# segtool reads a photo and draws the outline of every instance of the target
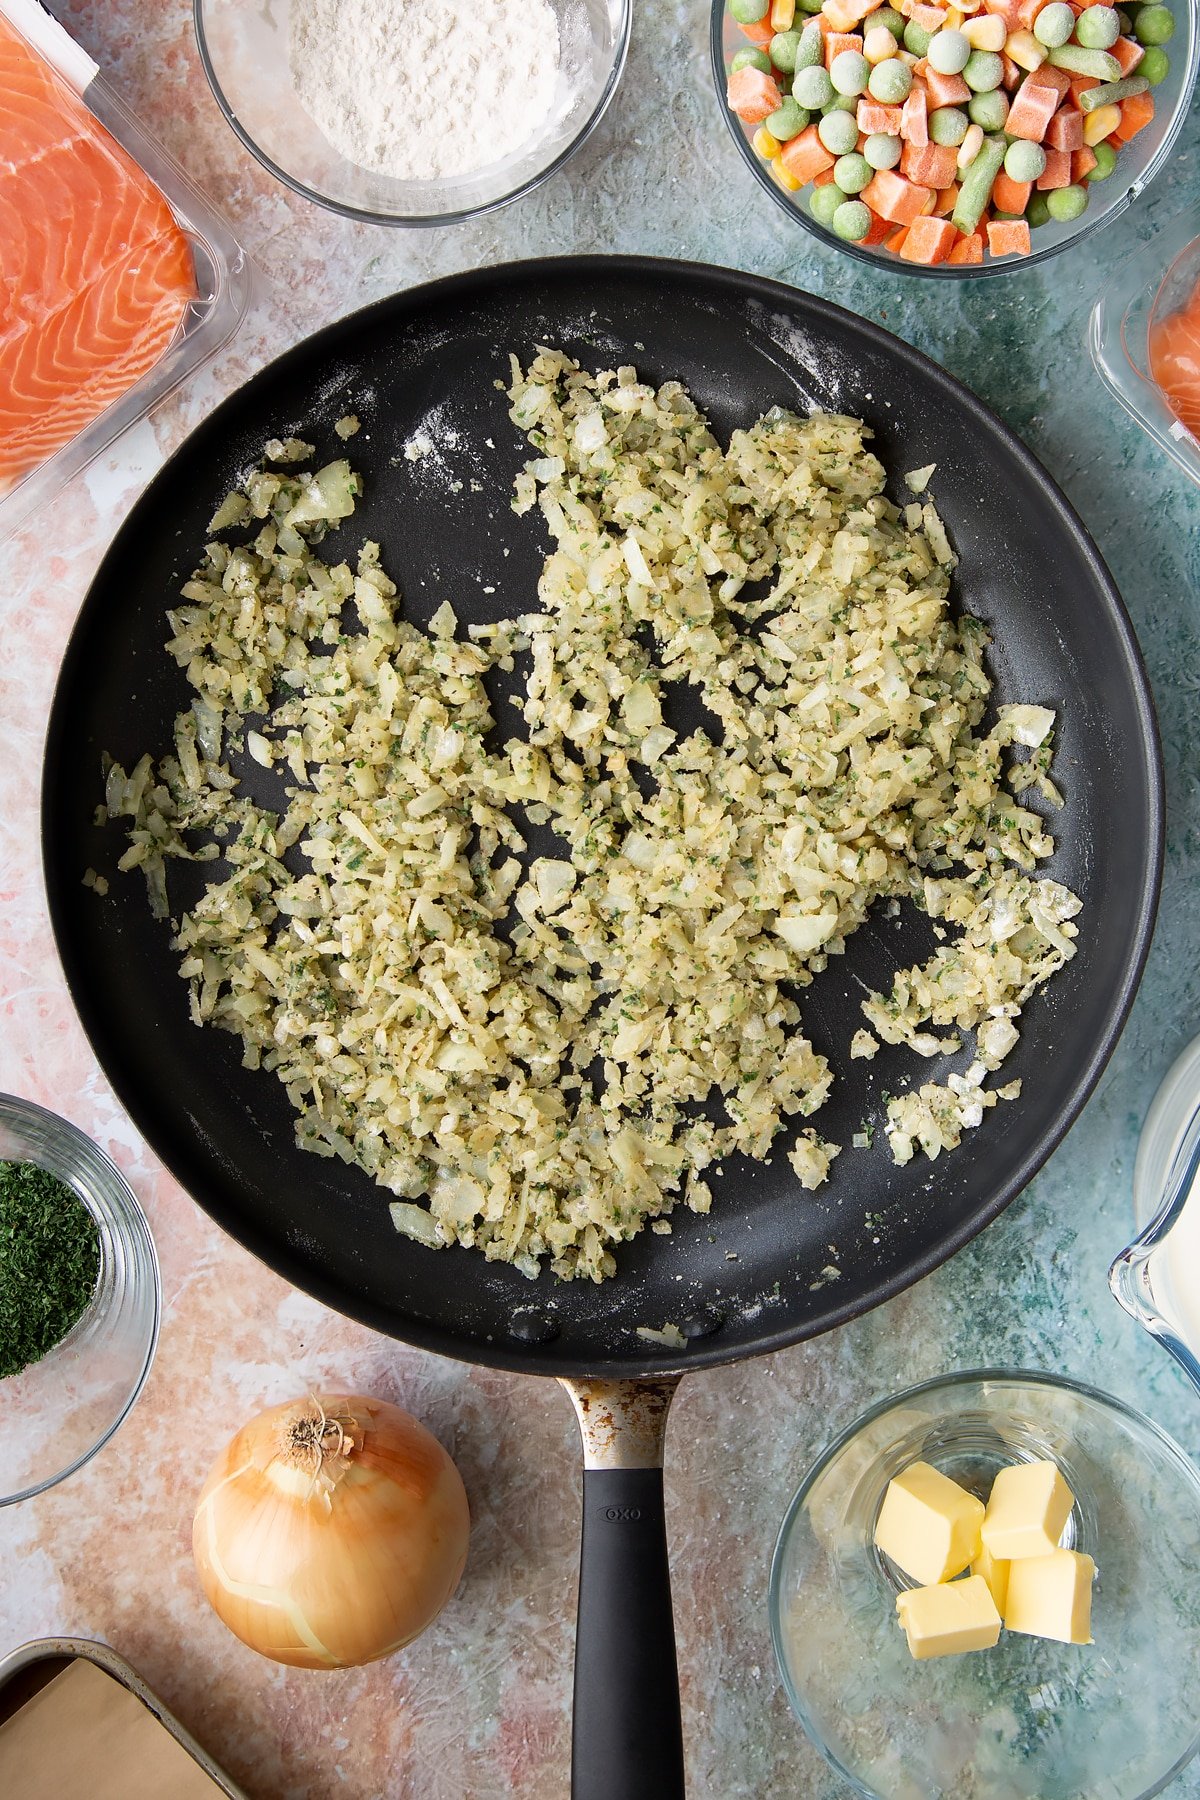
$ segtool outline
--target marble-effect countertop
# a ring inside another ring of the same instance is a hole
[[[1098,1383],[1145,1409],[1193,1451],[1200,1449],[1200,1401],[1108,1296],[1104,1270],[1131,1233],[1130,1177],[1140,1123],[1161,1075],[1200,1026],[1200,733],[1200,498],[1104,393],[1086,357],[1086,319],[1107,272],[1190,199],[1198,176],[1194,118],[1156,187],[1113,227],[1045,267],[979,283],[933,284],[870,270],[821,247],[761,195],[722,126],[709,72],[706,0],[637,4],[630,66],[609,116],[570,167],[534,195],[478,223],[415,234],[353,224],[296,199],[259,169],[222,121],[201,74],[186,0],[114,0],[52,4],[135,109],[226,212],[272,288],[235,344],[0,555],[0,1087],[57,1109],[93,1135],[126,1172],[150,1217],[162,1263],[166,1315],[157,1360],[140,1404],[118,1437],[73,1480],[0,1516],[0,1654],[34,1636],[64,1632],[104,1639],[126,1656],[254,1800],[556,1800],[567,1792],[579,1491],[576,1422],[556,1386],[438,1361],[344,1321],[284,1284],[221,1234],[160,1168],[114,1101],[77,1024],[52,945],[39,864],[37,808],[43,726],[65,638],[105,544],[161,457],[243,377],[309,330],[386,293],[450,272],[529,255],[578,251],[650,252],[733,265],[790,281],[863,312],[933,355],[1006,417],[1058,477],[1096,535],[1134,618],[1159,703],[1168,780],[1169,836],[1161,915],[1147,974],[1124,1038],[1085,1114],[1042,1174],[980,1239],[904,1296],[820,1341],[686,1381],[671,1418],[667,1488],[690,1790],[696,1800],[833,1800],[847,1791],[791,1719],[775,1676],[766,1621],[766,1577],[775,1532],[791,1491],[818,1448],[872,1400],[952,1367],[1005,1364],[1063,1372]],[[287,1672],[242,1648],[207,1609],[191,1570],[190,1515],[204,1472],[223,1439],[257,1408],[323,1384],[378,1393],[411,1408],[443,1439],[463,1470],[475,1524],[461,1593],[436,1625],[404,1654],[360,1672]],[[1200,1797],[1200,1771],[1180,1776],[1171,1794]]]

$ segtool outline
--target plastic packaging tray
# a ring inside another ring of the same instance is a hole
[[[1119,267],[1106,284],[1091,314],[1089,344],[1096,370],[1125,409],[1189,478],[1200,486],[1200,444],[1171,411],[1151,375],[1149,365],[1149,330],[1152,318],[1181,305],[1200,277],[1200,208],[1192,204]]]
[[[238,241],[210,202],[156,139],[139,122],[98,72],[98,67],[36,0],[0,0],[0,14],[82,98],[92,113],[145,170],[165,196],[191,244],[197,291],[173,340],[155,366],[69,442],[0,496],[0,541],[8,535],[102,453],[128,428],[145,417],[172,391],[230,340],[246,315],[254,290],[254,271]]]
[[[75,1659],[92,1661],[134,1694],[229,1800],[248,1800],[243,1790],[230,1779],[157,1698],[131,1666],[107,1645],[92,1640],[64,1637],[29,1641],[0,1660],[0,1719],[6,1718]]]

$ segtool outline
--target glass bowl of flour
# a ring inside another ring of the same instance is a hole
[[[333,210],[377,223],[411,226],[449,224],[491,210],[529,191],[557,171],[594,130],[617,89],[628,50],[632,0],[473,0],[469,8],[457,0],[193,0],[199,52],[215,96],[234,131],[265,168],[297,192]]]

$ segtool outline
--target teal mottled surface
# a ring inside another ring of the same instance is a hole
[[[1194,1452],[1200,1451],[1200,1397],[1108,1296],[1106,1266],[1131,1235],[1131,1176],[1140,1123],[1162,1074],[1200,1026],[1200,595],[1200,494],[1111,401],[1091,368],[1084,341],[1090,307],[1117,262],[1144,247],[1151,267],[1157,227],[1197,200],[1197,129],[1193,119],[1156,186],[1108,231],[1042,267],[989,280],[938,284],[869,268],[820,245],[762,193],[725,132],[709,69],[705,0],[637,0],[630,68],[609,116],[567,172],[521,203],[477,224],[411,235],[347,223],[283,193],[250,161],[217,115],[201,79],[184,2],[57,6],[134,106],[216,198],[275,285],[274,296],[229,356],[163,410],[158,448],[170,445],[250,369],[307,330],[397,288],[452,271],[528,255],[585,251],[647,252],[739,266],[807,288],[880,322],[960,376],[1019,432],[1068,490],[1112,567],[1136,626],[1160,708],[1169,800],[1166,876],[1158,932],[1131,1023],[1088,1109],[1044,1172],[980,1239],[907,1295],[817,1343],[685,1383],[671,1429],[668,1493],[692,1800],[836,1800],[848,1791],[805,1741],[777,1689],[764,1612],[771,1542],[792,1490],[819,1446],[880,1395],[952,1368],[997,1363],[1062,1372],[1093,1382],[1145,1409]],[[467,1371],[390,1345],[294,1296],[206,1225],[153,1168],[108,1104],[104,1139],[142,1180],[164,1251],[169,1317],[155,1377],[134,1423],[64,1491],[0,1521],[0,1653],[21,1636],[68,1626],[108,1637],[129,1653],[259,1800],[412,1795],[424,1800],[547,1800],[566,1791],[577,1476],[570,1411],[550,1386]],[[476,1517],[476,1548],[461,1597],[436,1628],[400,1658],[349,1677],[282,1676],[234,1646],[197,1601],[185,1547],[189,1501],[220,1438],[256,1406],[331,1376],[399,1396],[431,1421],[462,1462]],[[144,438],[113,463],[111,503],[79,485],[48,536],[32,534],[0,560],[0,602],[43,647],[44,667],[7,655],[10,695],[37,693],[0,754],[32,761],[66,618],[156,448]],[[76,1039],[39,908],[32,767],[2,836],[0,892],[32,907],[26,980],[6,985],[0,1083],[42,1097],[83,1121],[100,1117],[102,1086],[61,1052]],[[61,632],[37,638],[39,610],[53,600],[65,613]],[[89,1524],[121,1513],[123,1533],[89,1540]],[[219,1385],[235,1394],[230,1416],[208,1419]],[[1171,1793],[1200,1797],[1193,1771]]]

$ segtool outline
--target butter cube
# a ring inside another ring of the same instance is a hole
[[[1048,1555],[1018,1559],[1011,1564],[1004,1618],[1008,1630],[1073,1644],[1090,1643],[1091,1593],[1096,1566],[1089,1555],[1065,1549],[1056,1549]]]
[[[993,1558],[985,1546],[981,1546],[980,1552],[970,1565],[971,1574],[978,1576],[984,1580],[999,1612],[1004,1615],[1010,1575],[1010,1561]]]
[[[1001,1616],[983,1579],[976,1575],[964,1579],[902,1592],[896,1598],[896,1610],[907,1637],[909,1650],[914,1659],[921,1660],[993,1647],[997,1643],[1001,1627]]]
[[[1043,1461],[1003,1467],[996,1475],[981,1529],[982,1542],[992,1557],[998,1560],[1044,1557],[1056,1549],[1075,1500],[1053,1461]]]
[[[979,1552],[984,1505],[974,1496],[927,1463],[917,1461],[890,1481],[875,1528],[875,1544],[911,1579],[925,1586],[943,1582],[961,1573]]]

